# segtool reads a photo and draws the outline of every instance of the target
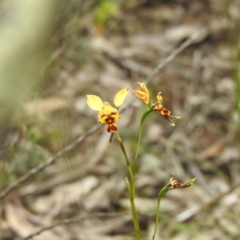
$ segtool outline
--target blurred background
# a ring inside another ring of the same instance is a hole
[[[131,96],[131,89],[138,89],[137,82],[144,82],[157,66],[165,61],[167,57],[185,41],[200,32],[199,37],[161,70],[147,85],[154,102],[157,92],[162,92],[164,107],[171,109],[173,115],[181,115],[174,128],[160,115],[152,114],[145,123],[136,182],[137,195],[136,199],[143,239],[151,239],[154,226],[158,191],[167,184],[172,173],[181,183],[197,176],[197,182],[190,188],[170,191],[161,202],[161,219],[157,239],[189,240],[240,239],[239,201],[240,167],[239,139],[240,113],[240,5],[239,0],[197,0],[193,1],[179,0],[90,0],[86,1],[76,0],[63,1],[49,0],[34,1],[28,0],[2,0],[0,7],[0,192],[33,168],[45,162],[97,124],[97,114],[86,106],[86,94],[94,94],[111,103],[116,92],[125,87],[130,89],[127,100],[132,102],[122,114],[122,118],[118,122],[119,130],[130,158],[135,155],[139,125],[142,113],[148,108],[139,100]],[[52,229],[41,234],[33,239],[76,239],[83,240],[134,239],[134,231],[131,220],[129,202],[124,178],[127,174],[124,158],[116,141],[109,144],[109,134],[102,125],[73,149],[59,158],[54,163],[7,195],[0,203],[0,239],[5,240],[22,238],[52,223],[69,218],[105,213],[105,218],[94,217]],[[113,212],[117,216],[106,217]]]

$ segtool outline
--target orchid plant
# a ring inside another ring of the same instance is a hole
[[[127,96],[128,92],[128,88],[124,88],[117,93],[114,98],[114,103],[115,107],[113,107],[107,102],[103,102],[99,96],[93,95],[87,95],[87,105],[93,110],[98,112],[98,122],[102,124],[106,124],[106,130],[111,134],[110,141],[114,135],[118,142],[124,156],[129,175],[129,177],[125,177],[131,208],[133,223],[137,240],[141,240],[141,234],[138,216],[135,204],[135,177],[138,158],[138,154],[140,146],[142,136],[143,124],[145,120],[150,113],[155,112],[161,115],[167,119],[172,126],[175,126],[174,122],[169,118],[175,118],[179,120],[180,116],[171,115],[171,111],[163,107],[162,103],[163,99],[160,92],[156,95],[157,101],[154,103],[150,101],[150,95],[145,83],[138,83],[141,90],[133,90],[132,92],[145,103],[147,104],[149,108],[142,116],[140,124],[137,147],[133,161],[130,161],[122,140],[118,131],[118,127],[116,123],[121,117],[119,113],[119,108],[124,102]],[[160,216],[160,202],[163,196],[170,190],[181,188],[186,188],[191,186],[196,179],[195,177],[186,183],[182,183],[178,181],[173,176],[170,179],[168,184],[159,191],[157,200],[157,204],[156,219],[154,231],[152,238],[154,240],[156,235],[157,229],[158,224]]]

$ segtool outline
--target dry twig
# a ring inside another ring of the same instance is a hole
[[[27,236],[23,238],[20,239],[23,240],[27,240],[32,238],[43,233],[44,232],[52,229],[56,227],[61,225],[65,225],[67,224],[79,222],[90,218],[96,218],[117,217],[122,216],[127,214],[123,213],[94,213],[94,214],[82,216],[80,217],[66,219],[62,221],[57,222],[53,224],[42,228],[34,233]]]
[[[174,49],[170,55],[155,68],[152,72],[147,78],[145,83],[147,84],[148,83],[153,80],[153,79],[160,71],[163,67],[164,67],[174,59],[175,59],[178,54],[180,53],[186,48],[195,42],[195,41],[200,39],[201,40],[206,37],[207,31],[204,29],[202,29],[202,30],[194,34],[188,39],[181,44],[178,48]]]
[[[42,171],[48,166],[54,163],[54,162],[65,154],[72,150],[86,138],[100,128],[100,125],[96,125],[87,131],[87,133],[81,136],[80,136],[74,141],[68,145],[58,152],[57,153],[57,154],[47,159],[46,162],[45,162],[30,170],[24,175],[11,184],[8,188],[1,192],[0,196],[0,200],[1,200],[7,196],[12,190],[16,188],[23,183],[27,181],[32,177],[36,175]]]
[[[240,186],[240,182],[238,182],[226,191],[213,198],[208,202],[199,206],[195,206],[188,209],[179,214],[178,215],[176,218],[179,222],[185,222],[189,220],[195,216],[199,213],[208,211],[208,213],[214,210],[218,205],[222,199],[231,193],[237,188]]]

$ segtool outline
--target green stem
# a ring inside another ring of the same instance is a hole
[[[240,20],[240,5],[238,1],[238,10],[236,26],[237,30],[236,28],[236,55],[235,72],[236,93],[236,103],[237,107],[238,121],[238,126],[240,126],[240,68],[239,70],[240,64],[240,43],[239,36],[240,26],[239,28]],[[239,141],[240,139],[240,128],[238,128],[238,129]]]
[[[156,235],[158,224],[160,217],[160,203],[163,196],[167,193],[169,189],[168,190],[168,186],[163,187],[160,191],[159,191],[157,203],[157,207],[156,218],[154,232],[152,238],[152,240],[154,240]]]
[[[140,126],[138,139],[136,151],[134,159],[132,166],[132,170],[134,176],[135,175],[136,167],[137,167],[138,155],[141,141],[142,137],[143,125],[144,121],[148,115],[153,111],[151,109],[149,110],[143,114],[143,117],[142,115]]]
[[[238,126],[239,126],[240,126],[240,93],[239,95],[240,89],[240,72],[239,68],[240,62],[240,43],[239,38],[240,10],[240,4],[236,6],[238,13],[237,12],[236,24],[235,22],[236,27],[235,30],[232,26],[233,20],[234,19],[231,15],[230,8],[230,2],[229,0],[225,0],[225,12],[228,23],[228,41],[229,49],[231,50],[230,53],[233,63],[234,70],[234,74],[233,79],[234,77],[236,87],[235,98],[236,103],[237,115]],[[238,127],[238,136],[240,140],[240,128]]]
[[[115,133],[115,135],[119,143],[121,149],[123,153],[126,163],[127,167],[130,177],[130,182],[127,177],[125,179],[127,184],[129,197],[130,201],[132,217],[133,219],[133,223],[137,240],[141,240],[141,234],[140,230],[138,217],[134,201],[135,193],[135,181],[131,165],[127,155],[126,151],[119,133]]]
[[[140,230],[138,217],[134,201],[134,195],[133,195],[131,196],[130,197],[131,210],[132,214],[133,220],[136,236],[137,240],[141,240],[141,234]]]
[[[115,133],[115,135],[119,143],[121,149],[123,153],[126,163],[129,174],[132,180],[133,179],[134,179],[132,170],[130,162],[128,157],[124,146],[121,138],[119,134],[120,133]]]
[[[130,180],[130,183],[127,177],[126,179],[125,179],[127,183],[129,196],[131,208],[132,217],[135,231],[137,240],[141,240],[141,234],[139,224],[138,217],[134,201],[134,190],[135,192],[134,188],[135,188],[133,183],[131,183],[132,181]]]

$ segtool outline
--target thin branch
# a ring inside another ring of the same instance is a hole
[[[179,47],[173,50],[171,54],[158,65],[147,78],[145,83],[147,84],[148,83],[153,80],[153,79],[160,71],[163,68],[174,59],[176,58],[176,56],[189,46],[195,42],[196,40],[201,39],[205,37],[207,33],[206,29],[203,29],[198,32],[194,34],[188,39],[182,43]]]
[[[23,238],[20,239],[23,240],[27,240],[32,238],[43,233],[44,232],[54,228],[61,225],[65,225],[67,224],[74,223],[85,220],[91,218],[99,218],[114,217],[126,215],[125,213],[94,213],[96,214],[87,215],[79,217],[66,219],[62,221],[57,222],[51,225],[44,227],[37,231]]]
[[[205,29],[201,29],[200,31],[194,34],[188,39],[182,43],[179,47],[173,50],[170,55],[166,58],[157,66],[155,68],[150,75],[146,78],[145,83],[147,84],[154,79],[164,67],[173,60],[184,50],[189,46],[198,40],[204,39],[207,34],[207,30]],[[129,100],[125,106],[121,109],[121,112],[125,111],[128,107],[132,105],[134,96],[133,98],[129,99]]]
[[[68,145],[58,152],[57,153],[57,154],[47,159],[46,162],[42,163],[35,168],[34,168],[30,170],[24,175],[22,176],[14,182],[7,188],[3,191],[1,192],[0,196],[0,200],[4,199],[9,193],[23,183],[27,181],[31,178],[44,170],[45,168],[54,163],[54,162],[65,154],[72,150],[86,138],[100,128],[100,125],[96,125],[87,131],[87,133],[81,136],[80,136],[74,141]]]
[[[72,150],[80,143],[86,138],[96,131],[96,130],[100,128],[100,125],[97,125],[88,130],[86,134],[80,136],[73,142],[61,150],[54,156],[53,156],[46,160],[46,162],[41,164],[35,168],[34,168],[30,170],[24,175],[18,179],[14,182],[8,187],[0,193],[0,201],[6,197],[10,192],[28,180],[42,171],[47,167],[53,163],[65,154]],[[163,67],[164,67],[175,58],[185,49],[193,43],[198,39],[202,39],[206,35],[206,31],[205,28],[194,35],[184,42],[169,55],[164,61],[159,64],[147,78],[145,82],[148,83],[158,74]],[[132,102],[133,101],[129,101],[127,106],[123,109],[122,110],[126,109]]]

